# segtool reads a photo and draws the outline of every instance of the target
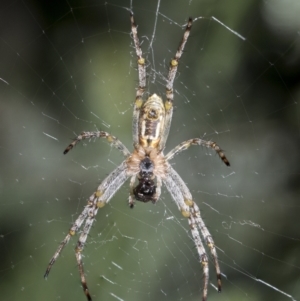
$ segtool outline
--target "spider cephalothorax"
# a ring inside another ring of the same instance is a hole
[[[138,175],[138,181],[139,181],[138,185],[134,188],[133,192],[136,200],[144,202],[152,201],[154,203],[158,200],[155,198],[156,190],[156,186],[154,181],[154,177],[155,177],[153,173],[154,168],[154,164],[151,159],[147,156],[140,163],[140,171]]]
[[[83,289],[88,300],[92,299],[88,289],[85,277],[82,259],[82,252],[89,233],[99,209],[109,202],[118,189],[131,177],[130,184],[129,204],[132,209],[135,200],[146,202],[151,201],[155,203],[160,197],[162,184],[164,184],[178,208],[184,217],[188,218],[191,234],[196,247],[203,270],[203,286],[202,301],[207,300],[208,281],[209,277],[208,258],[202,239],[209,249],[213,259],[218,283],[218,291],[221,291],[221,274],[215,245],[212,237],[201,217],[198,205],[194,202],[191,194],[185,183],[169,162],[177,154],[193,145],[201,145],[214,150],[228,167],[229,162],[220,148],[215,142],[195,138],[184,141],[165,155],[163,153],[171,125],[173,109],[173,85],[178,66],[179,60],[182,54],[192,26],[192,19],[190,18],[186,27],[182,40],[174,57],[170,62],[169,71],[166,83],[166,98],[164,102],[158,95],[153,94],[144,102],[143,97],[146,85],[146,73],[145,60],[142,55],[136,26],[131,12],[131,29],[137,57],[139,83],[134,104],[132,129],[133,133],[133,143],[134,149],[132,153],[115,137],[103,131],[91,132],[83,132],[65,149],[64,154],[68,153],[77,143],[84,139],[99,138],[106,138],[109,143],[124,154],[125,160],[103,180],[96,190],[89,198],[86,206],[70,228],[69,232],[58,248],[48,265],[45,275],[47,277],[54,263],[71,237],[81,230],[79,238],[75,249],[75,253]],[[136,179],[138,183],[135,187]]]

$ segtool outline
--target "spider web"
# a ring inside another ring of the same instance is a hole
[[[130,149],[132,144],[131,129],[132,107],[138,82],[136,58],[130,33],[129,9],[134,12],[142,49],[147,60],[147,95],[154,93],[164,96],[168,64],[175,53],[189,15],[195,19],[175,83],[175,112],[166,152],[183,141],[195,137],[216,141],[225,151],[232,167],[227,168],[212,151],[202,148],[192,147],[173,160],[174,167],[186,182],[201,210],[203,218],[216,243],[223,277],[223,292],[217,295],[214,268],[210,261],[210,280],[208,300],[300,300],[299,173],[299,63],[299,16],[300,7],[297,1],[204,1],[163,0],[151,1],[41,1],[17,1],[1,1],[1,66],[0,70],[1,116],[0,232],[1,240],[0,286],[2,300],[84,300],[74,253],[77,235],[67,246],[53,268],[46,282],[43,277],[48,261],[100,181],[122,162],[122,155],[102,141],[91,141],[80,144],[66,156],[61,153],[72,139],[82,131],[104,130],[116,136]],[[128,182],[98,214],[83,254],[87,280],[93,300],[201,300],[202,270],[190,234],[187,220],[181,216],[165,189],[157,205],[138,203],[132,211],[127,204]]]

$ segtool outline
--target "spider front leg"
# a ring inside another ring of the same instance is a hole
[[[207,255],[200,236],[199,232],[197,228],[197,224],[192,213],[190,213],[188,217],[189,227],[190,225],[191,232],[195,245],[196,246],[200,261],[202,265],[203,273],[204,277],[203,278],[203,288],[202,301],[206,301],[207,300],[208,288],[209,274],[208,257]]]
[[[130,153],[123,143],[115,137],[106,132],[102,131],[98,131],[94,132],[83,132],[78,136],[76,137],[72,143],[70,143],[63,153],[66,154],[73,148],[76,144],[85,139],[98,138],[106,138],[107,141],[114,147],[123,153],[124,156],[126,157],[130,155]]]
[[[45,274],[45,279],[48,275],[53,265],[65,246],[73,235],[80,229],[83,223],[84,223],[83,229],[78,240],[75,250],[76,257],[79,269],[80,277],[82,286],[85,294],[88,300],[92,300],[90,295],[84,273],[82,258],[82,252],[88,236],[90,230],[94,221],[99,208],[102,208],[108,202],[124,183],[128,178],[126,161],[123,161],[115,170],[108,175],[98,187],[96,191],[91,195],[88,201],[88,205],[84,209],[72,226],[68,234],[63,241],[62,241],[54,255],[50,261]]]
[[[201,216],[199,207],[198,206],[195,202],[193,202],[190,209],[191,209],[191,213],[195,222],[195,225],[199,228],[204,239],[206,243],[209,248],[214,261],[215,269],[217,278],[218,292],[221,292],[221,272],[219,264],[218,259],[217,253],[214,241],[203,220]]]
[[[77,243],[75,250],[75,254],[79,270],[81,282],[84,292],[88,300],[91,301],[92,299],[90,294],[88,288],[84,272],[84,270],[82,258],[82,252],[84,248],[84,246],[90,230],[97,214],[99,208],[100,208],[105,205],[101,201],[101,206],[99,206],[99,202],[97,199],[96,193],[94,194],[93,195],[94,199],[92,205],[89,209],[87,218],[82,232]]]
[[[75,235],[75,233],[79,230],[87,216],[88,215],[89,205],[86,205],[83,211],[76,220],[70,229],[69,232],[62,242],[60,244],[57,250],[54,255],[51,259],[49,263],[46,271],[44,275],[45,280],[48,276],[52,267],[61,253],[66,244],[68,243],[71,237]]]
[[[206,301],[207,299],[208,286],[209,276],[209,272],[208,259],[207,254],[202,242],[193,213],[190,206],[193,204],[192,198],[190,192],[188,195],[184,196],[183,192],[184,188],[182,184],[186,185],[182,182],[177,180],[176,177],[174,180],[174,173],[177,174],[169,164],[169,171],[167,175],[163,180],[164,183],[176,204],[184,217],[188,218],[189,223],[193,240],[197,250],[202,267],[203,273],[203,286],[202,301]]]
[[[88,235],[96,216],[98,209],[104,207],[105,205],[119,189],[124,183],[128,178],[126,161],[123,161],[123,163],[107,176],[107,177],[98,187],[95,193],[90,196],[89,200],[89,204],[92,204],[92,208],[89,209],[87,218],[82,232],[77,243],[75,250],[76,257],[79,269],[80,276],[83,289],[86,296],[89,301],[92,300],[90,295],[85,277],[82,259],[82,252],[87,239]]]
[[[200,210],[196,203],[194,202],[191,194],[188,188],[182,179],[176,171],[170,166],[169,175],[177,186],[179,187],[180,191],[183,196],[185,204],[189,206],[189,216],[192,215],[196,226],[198,227],[206,243],[209,248],[214,261],[215,269],[217,277],[218,288],[218,292],[221,292],[221,273],[214,241],[203,220],[201,217]],[[201,263],[205,266],[205,261]]]
[[[216,249],[215,244],[212,237],[205,224],[200,214],[200,210],[196,203],[193,201],[192,196],[188,188],[182,179],[176,171],[169,165],[167,177],[164,181],[165,185],[175,201],[179,209],[182,213],[182,215],[188,218],[191,229],[192,234],[199,256],[201,262],[203,267],[204,280],[203,295],[202,300],[204,301],[207,299],[208,277],[208,258],[206,252],[199,236],[198,228],[199,229],[204,240],[209,249],[213,259],[217,276],[218,292],[221,292],[221,273]]]
[[[166,161],[167,161],[171,160],[174,156],[187,149],[192,145],[197,145],[201,146],[201,145],[212,149],[216,151],[216,152],[224,163],[228,166],[230,166],[230,164],[221,148],[214,142],[212,141],[206,141],[199,138],[195,138],[183,142],[177,146],[172,150],[165,156]]]

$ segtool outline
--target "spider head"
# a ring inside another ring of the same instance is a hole
[[[134,188],[133,192],[135,196],[136,200],[144,202],[152,201],[154,204],[156,201],[155,195],[156,191],[156,186],[154,180],[153,169],[154,171],[154,165],[152,161],[149,157],[145,157],[140,163],[140,172],[138,176],[139,182],[139,184]]]

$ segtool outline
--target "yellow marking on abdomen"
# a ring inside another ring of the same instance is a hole
[[[161,98],[155,94],[151,95],[141,109],[141,113],[139,123],[139,130],[140,144],[144,147],[151,147],[156,148],[160,140],[163,131],[165,116],[165,109]]]

